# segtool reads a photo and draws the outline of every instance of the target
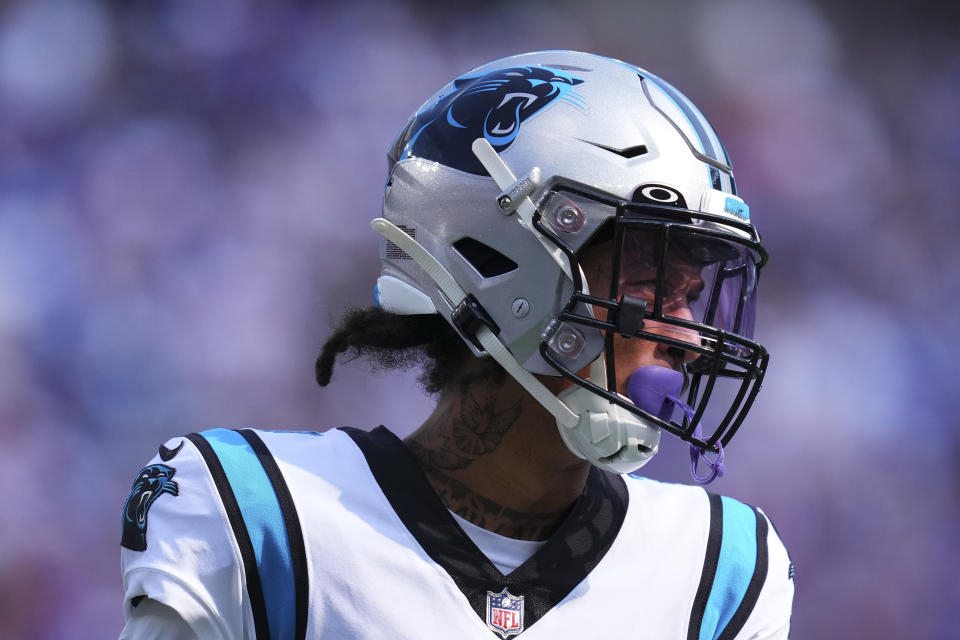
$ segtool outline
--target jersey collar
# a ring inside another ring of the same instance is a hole
[[[381,425],[370,432],[352,428],[341,428],[361,450],[375,479],[398,517],[431,559],[448,573],[480,618],[485,620],[487,592],[498,593],[505,588],[514,596],[524,596],[527,629],[561,601],[597,566],[616,538],[625,517],[628,501],[626,485],[620,476],[591,467],[584,490],[560,526],[536,553],[511,573],[504,575],[484,555],[456,522],[421,470],[419,464],[400,439]]]

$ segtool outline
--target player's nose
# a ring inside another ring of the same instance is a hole
[[[658,353],[674,363],[677,368],[696,359],[699,355],[696,351],[671,344],[658,343],[656,348]],[[699,347],[702,343],[700,333],[692,329],[675,325],[662,324],[657,333],[691,345]],[[672,318],[693,322],[693,315],[688,305],[684,304],[671,309],[665,315]]]
[[[656,348],[659,354],[674,365],[674,368],[679,370],[681,366],[695,360],[699,355],[696,351],[673,345],[658,343]],[[686,334],[674,334],[670,337],[673,337],[689,344],[699,346],[700,342],[698,337],[690,336]]]

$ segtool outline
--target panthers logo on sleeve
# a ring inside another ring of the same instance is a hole
[[[425,158],[470,173],[484,175],[486,171],[470,150],[473,141],[480,137],[486,138],[498,153],[509,147],[518,134],[521,124],[559,99],[583,110],[586,101],[572,88],[584,81],[559,68],[537,66],[505,68],[479,74],[463,76],[454,80],[451,92],[441,96],[432,104],[421,109],[411,120],[393,145],[390,156],[394,161],[409,157]]]
[[[147,547],[146,539],[147,521],[147,514],[154,501],[163,494],[178,495],[178,485],[172,479],[176,472],[175,468],[162,464],[155,464],[142,468],[133,484],[131,492],[125,504],[123,512],[122,533],[121,545],[135,551],[144,551]]]

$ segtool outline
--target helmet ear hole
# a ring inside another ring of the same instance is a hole
[[[498,251],[479,241],[469,237],[465,237],[452,244],[454,248],[483,278],[491,278],[508,273],[518,268],[518,264]]]

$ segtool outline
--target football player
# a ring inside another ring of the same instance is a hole
[[[171,439],[138,477],[123,513],[124,638],[477,638],[732,639],[787,638],[793,593],[792,564],[763,511],[696,486],[664,484],[629,474],[656,454],[662,433],[690,443],[693,479],[705,483],[724,473],[723,455],[757,395],[769,356],[753,338],[758,273],[767,259],[747,205],[738,195],[726,149],[700,111],[673,86],[650,72],[616,60],[570,51],[545,51],[499,59],[458,77],[429,99],[410,119],[391,148],[382,215],[371,226],[383,238],[375,307],[348,313],[317,360],[317,380],[327,385],[338,354],[367,355],[386,367],[420,363],[426,389],[440,396],[435,412],[403,442],[385,427],[313,433],[218,429]]]

